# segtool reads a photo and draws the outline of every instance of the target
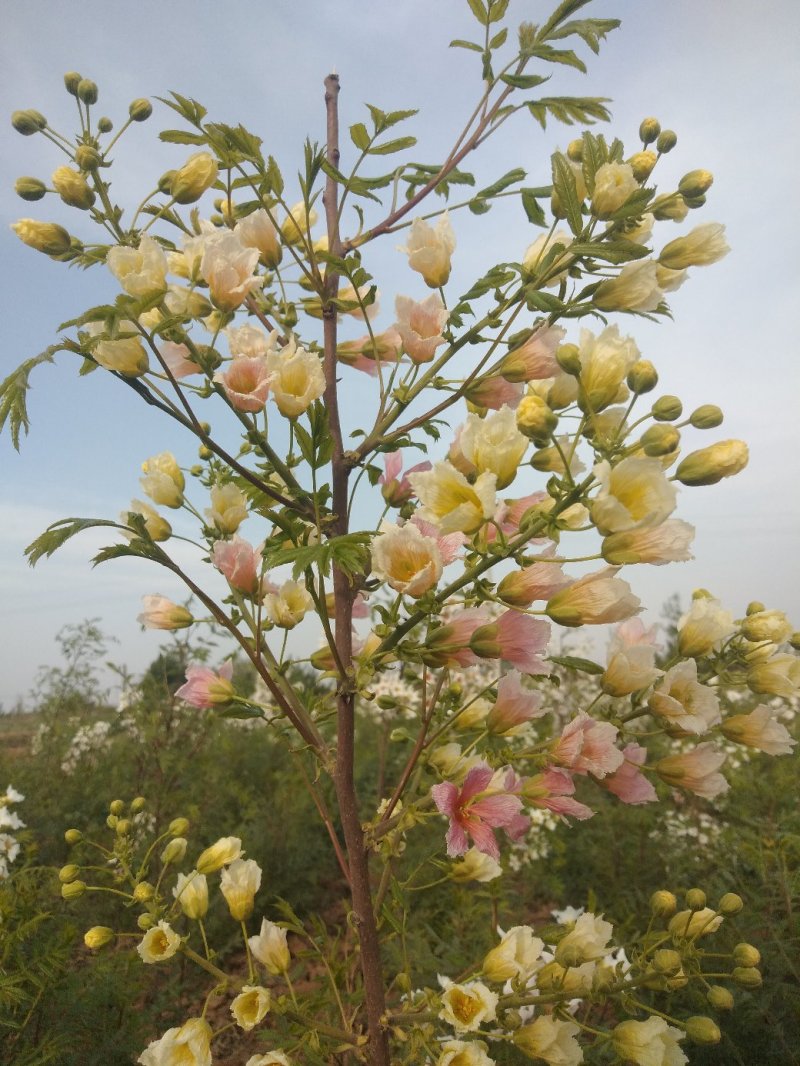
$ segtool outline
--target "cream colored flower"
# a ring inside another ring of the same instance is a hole
[[[174,456],[169,452],[163,452],[146,460],[142,465],[142,469],[145,476],[140,479],[140,484],[147,495],[157,504],[173,508],[179,508],[183,501],[183,492],[185,485],[185,479]]]
[[[473,465],[479,474],[490,473],[496,475],[496,489],[506,488],[514,479],[529,442],[525,435],[518,430],[515,411],[504,404],[500,410],[481,419],[477,414],[469,414],[459,436],[459,447],[467,461]]]
[[[620,336],[618,326],[607,326],[598,336],[583,328],[580,333],[579,354],[581,366],[580,382],[585,400],[583,406],[596,413],[615,402],[620,391],[625,385],[625,380],[629,370],[640,357],[641,353],[632,338]]]
[[[258,936],[249,937],[248,942],[252,955],[266,968],[269,973],[277,976],[287,971],[291,960],[287,940],[286,930],[266,919],[262,919],[261,927]]]
[[[170,191],[173,198],[180,204],[187,204],[195,202],[214,184],[218,175],[218,165],[216,160],[209,152],[201,151],[191,155],[184,164],[175,174],[171,182]]]
[[[167,258],[161,246],[150,236],[143,235],[137,249],[120,245],[111,248],[107,254],[106,263],[112,273],[120,283],[124,291],[134,297],[151,297],[166,292]]]
[[[740,627],[742,634],[747,640],[755,643],[765,641],[781,644],[792,635],[793,627],[791,622],[785,613],[779,610],[761,610],[748,615],[742,622]]]
[[[414,219],[410,228],[407,245],[398,249],[408,254],[408,261],[410,268],[420,273],[428,286],[435,289],[444,286],[449,279],[451,268],[451,258],[456,246],[456,238],[446,210],[438,219],[435,226],[431,226],[421,218]]]
[[[88,210],[95,201],[96,197],[94,192],[90,187],[84,175],[79,171],[64,165],[57,168],[51,175],[51,181],[55,190],[59,195],[63,202],[70,206],[83,210]]]
[[[288,630],[294,628],[314,605],[313,599],[308,592],[303,581],[287,580],[277,592],[267,594],[264,598],[264,610],[268,618],[277,626]]]
[[[243,492],[233,483],[229,483],[215,485],[210,491],[211,507],[204,512],[209,521],[223,534],[228,535],[236,533],[240,525],[248,517],[247,499]]]
[[[495,1066],[495,1060],[489,1057],[487,1053],[487,1045],[481,1041],[461,1041],[455,1040],[444,1042],[435,1066]]]
[[[720,752],[710,743],[703,743],[688,751],[663,758],[656,763],[654,768],[659,775],[669,786],[686,789],[706,799],[712,799],[728,790],[729,784],[719,770],[725,761],[726,755]]]
[[[580,1046],[575,1038],[580,1031],[579,1026],[573,1022],[564,1022],[550,1015],[543,1014],[535,1021],[515,1031],[513,1037],[514,1044],[531,1058],[544,1061],[549,1066],[576,1066],[583,1061],[583,1054]]]
[[[417,513],[419,518],[436,526],[442,535],[455,532],[474,533],[493,515],[496,505],[496,476],[491,472],[480,473],[473,486],[450,462],[437,462],[431,471],[408,474],[408,478],[422,506]]]
[[[228,231],[206,243],[200,265],[200,273],[209,286],[211,298],[216,307],[223,311],[233,311],[241,305],[250,293],[262,286],[264,278],[253,275],[259,259],[258,249],[243,247],[234,233]]]
[[[707,906],[699,910],[684,910],[677,913],[672,917],[668,925],[668,930],[673,938],[686,940],[699,938],[716,931],[723,922],[723,917]]]
[[[682,1066],[689,1061],[677,1044],[686,1036],[681,1029],[668,1025],[663,1018],[652,1016],[644,1021],[626,1020],[616,1026],[611,1033],[613,1049],[621,1059],[642,1066]]]
[[[604,559],[612,565],[647,563],[654,565],[663,565],[670,562],[687,561],[693,558],[689,549],[695,534],[694,527],[682,520],[670,519],[653,528],[645,526],[612,534],[604,539],[601,550]]]
[[[212,1066],[212,1057],[210,1043],[213,1031],[203,1018],[190,1018],[182,1026],[169,1029],[159,1040],[152,1042],[136,1061],[143,1066]]]
[[[462,858],[453,864],[450,871],[450,878],[457,883],[467,883],[473,881],[480,883],[486,883],[502,875],[502,867],[494,858],[479,851],[476,847],[471,847]]]
[[[677,271],[666,268],[661,263],[657,263],[656,274],[656,280],[659,287],[664,293],[676,291],[684,284],[688,277],[688,270],[683,270]]]
[[[442,1008],[438,1016],[458,1032],[477,1031],[484,1022],[494,1021],[496,1017],[496,1008],[499,997],[480,981],[473,981],[463,984],[457,984],[447,981],[447,986],[441,998]]]
[[[258,250],[261,261],[270,269],[274,269],[280,262],[282,257],[282,250],[278,232],[264,209],[260,208],[238,221],[234,228],[234,233],[245,248],[254,248]]]
[[[785,698],[793,698],[800,690],[800,660],[797,656],[787,653],[778,653],[765,660],[756,660],[750,667],[747,674],[747,684],[753,692],[778,696]]]
[[[181,937],[170,926],[166,921],[161,920],[158,924],[150,928],[137,946],[137,951],[144,963],[151,964],[167,960],[175,955],[181,943]]]
[[[555,954],[556,962],[565,967],[576,967],[603,957],[608,953],[608,943],[613,931],[613,926],[602,918],[590,913],[584,913],[577,918],[574,927],[558,944]]]
[[[706,594],[695,597],[689,610],[677,622],[678,638],[678,647],[681,655],[694,658],[706,655],[720,647],[725,640],[735,632],[735,627],[732,614],[723,608],[719,600]]]
[[[785,726],[776,720],[776,711],[766,705],[761,704],[748,714],[728,717],[722,722],[721,731],[726,738],[732,741],[774,756],[792,753],[792,749],[797,743]]]
[[[490,981],[502,983],[513,979],[526,983],[542,965],[541,956],[544,949],[544,942],[533,935],[533,930],[527,926],[519,926],[511,929],[502,936],[499,944],[489,951],[483,961],[482,970],[484,976]]]
[[[603,624],[625,620],[642,611],[640,601],[633,595],[628,583],[616,577],[619,568],[607,568],[587,575],[577,580],[550,599],[547,604],[546,613],[558,624],[569,627],[591,624]]]
[[[277,330],[273,330],[268,334],[258,327],[246,323],[238,327],[229,327],[226,332],[230,353],[234,356],[245,356],[251,358],[263,357],[276,351],[278,335]]]
[[[719,701],[714,691],[697,681],[697,665],[695,659],[687,659],[679,662],[665,673],[663,678],[648,700],[648,706],[653,714],[665,720],[669,727],[674,727],[683,732],[699,735],[705,733],[720,721],[720,710]]]
[[[372,558],[372,573],[402,594],[417,597],[421,596],[438,582],[443,570],[443,562],[436,539],[423,534],[415,524],[409,522],[401,526],[383,522],[378,536],[373,540],[371,552]]]
[[[173,896],[179,904],[184,914],[192,920],[202,919],[206,915],[208,908],[208,886],[206,876],[193,869],[188,875],[178,873],[177,882],[173,890]]]
[[[116,338],[105,338],[105,325],[99,322],[88,323],[82,328],[93,337],[102,337],[91,349],[91,355],[100,366],[128,377],[136,377],[148,372],[149,362],[137,324],[128,320],[123,320],[118,323]]]
[[[199,872],[205,874],[213,873],[240,858],[242,854],[241,839],[234,837],[225,837],[218,840],[202,852],[197,861],[196,867]]]
[[[597,289],[593,297],[596,307],[603,311],[632,311],[648,312],[656,310],[662,301],[663,295],[657,280],[657,264],[650,260],[641,260],[626,265],[616,277],[602,282]]]
[[[617,649],[610,657],[606,669],[601,678],[601,687],[605,693],[614,697],[621,697],[648,687],[662,672],[655,666],[656,649],[651,645],[640,644]]]
[[[624,205],[631,195],[638,190],[639,184],[634,176],[632,167],[626,163],[604,163],[595,172],[595,186],[591,201],[593,213],[600,218],[608,218]]]
[[[725,239],[725,226],[718,223],[706,223],[691,230],[689,234],[673,240],[664,247],[659,256],[659,262],[669,270],[682,270],[688,267],[710,265],[724,257],[731,250]]]
[[[194,620],[192,615],[187,609],[160,595],[151,595],[143,597],[144,611],[138,616],[137,621],[146,628],[169,631],[176,630],[190,626]]]
[[[292,206],[286,219],[280,225],[281,234],[286,242],[293,245],[300,245],[309,239],[309,231],[316,223],[318,219],[317,211],[313,208],[308,212],[305,203],[301,201]]]
[[[599,532],[606,535],[643,526],[657,526],[671,514],[676,504],[676,489],[666,478],[660,462],[652,458],[626,457],[612,467],[606,459],[595,466],[594,473],[601,487],[591,506],[592,518]]]
[[[563,250],[556,254],[547,267],[547,278],[541,283],[546,287],[558,286],[565,277],[569,264],[573,259],[568,250],[573,240],[570,234],[562,230],[556,230],[553,234],[539,236],[527,249],[523,257],[523,267],[526,273],[534,277],[543,273],[542,265],[548,255],[559,244]]]
[[[144,501],[133,499],[130,508],[120,515],[120,521],[124,524],[128,524],[128,513],[141,515],[144,519],[145,528],[149,536],[156,542],[168,540],[172,532],[170,524],[157,511]]]
[[[271,383],[272,395],[280,411],[284,416],[294,418],[303,413],[313,402],[321,397],[325,390],[325,377],[321,361],[318,356],[297,345],[293,336],[287,345],[279,351],[268,353],[267,358],[267,367],[272,376]]]
[[[220,889],[227,902],[232,918],[238,921],[244,921],[252,913],[254,905],[254,898],[261,884],[262,871],[255,861],[237,858],[222,870]]]
[[[415,364],[430,362],[434,357],[436,349],[447,342],[441,332],[448,321],[449,314],[439,293],[431,293],[425,301],[417,302],[408,297],[400,295],[396,297],[395,304],[397,320],[394,326],[401,338],[404,350]]]
[[[746,467],[749,460],[748,446],[742,441],[736,440],[721,441],[691,453],[682,460],[676,471],[676,479],[686,486],[702,486],[714,484],[725,478],[734,476]]]
[[[235,997],[230,1008],[237,1025],[245,1031],[250,1031],[265,1017],[270,1007],[270,993],[268,989],[258,986],[244,985],[240,994]]]

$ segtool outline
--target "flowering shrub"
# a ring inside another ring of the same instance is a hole
[[[709,403],[685,416],[678,396],[657,395],[658,372],[626,331],[626,316],[667,314],[666,294],[728,252],[722,226],[709,222],[666,241],[662,232],[704,205],[713,175],[697,168],[663,191],[650,179],[677,136],[645,118],[634,150],[588,130],[551,159],[552,184],[533,189],[515,169],[459,206],[484,215],[496,197],[514,191],[528,224],[545,230],[512,262],[492,266],[463,293],[446,292],[463,214],[432,209],[428,197],[474,181],[460,166],[516,110],[587,124],[609,117],[600,98],[520,100],[550,63],[584,64],[564,41],[596,48],[617,20],[570,18],[584,4],[566,0],[542,26],[522,23],[513,47],[503,22],[508,0],[469,0],[485,43],[453,42],[483,54],[484,88],[472,118],[443,163],[382,166],[381,157],[407,151],[416,139],[388,132],[413,115],[369,107],[369,122],[349,127],[357,158],[349,174],[341,169],[337,75],[325,78],[326,148],[307,143],[296,204],[276,163],[250,131],[208,120],[205,107],[176,93],[166,103],[183,123],[160,137],[199,150],[159,179],[131,217],[113,203],[105,171],[112,163],[108,119],[93,123],[98,87],[74,72],[64,78],[82,121],[74,141],[53,130],[37,110],[14,113],[16,130],[58,139],[75,165],[58,167],[51,184],[21,178],[16,191],[27,201],[54,194],[100,227],[98,244],[54,224],[24,218],[13,227],[25,244],[65,263],[106,264],[122,290],[114,304],[93,307],[66,325],[62,340],[5,380],[0,405],[16,442],[28,424],[25,396],[31,369],[64,350],[79,358],[82,374],[100,367],[199,442],[199,462],[187,469],[167,450],[144,459],[141,492],[119,519],[66,519],[53,525],[27,549],[32,564],[89,526],[106,527],[119,536],[94,559],[148,559],[182,579],[199,606],[190,610],[155,593],[145,597],[142,624],[166,631],[213,623],[227,631],[259,676],[256,693],[238,691],[231,661],[190,664],[176,695],[197,714],[246,719],[274,732],[297,767],[296,788],[309,790],[341,872],[347,915],[338,922],[301,920],[286,901],[278,924],[256,912],[256,896],[269,874],[233,834],[201,843],[181,816],[160,833],[144,819],[145,797],[110,803],[108,840],[66,831],[77,857],[60,872],[65,900],[110,890],[125,899],[127,919],[86,932],[89,949],[130,940],[147,967],[188,959],[210,977],[204,1005],[141,1052],[143,1066],[212,1062],[212,1040],[225,1030],[264,1034],[247,1064],[350,1061],[467,1066],[534,1059],[557,1065],[599,1056],[675,1066],[687,1060],[682,1043],[716,1043],[721,1032],[710,1016],[670,1014],[669,995],[692,985],[715,1011],[731,1007],[730,985],[753,989],[761,982],[756,948],[719,944],[743,900],[730,892],[710,906],[702,889],[657,891],[639,931],[620,935],[596,908],[542,928],[515,924],[481,957],[465,943],[463,969],[421,986],[406,942],[416,923],[415,893],[431,882],[494,884],[520,860],[520,843],[543,816],[588,821],[607,796],[639,806],[680,791],[710,800],[727,791],[724,744],[780,756],[795,744],[771,701],[796,694],[800,672],[792,626],[782,613],[753,602],[739,619],[703,589],[678,623],[676,653],[660,657],[624,568],[687,560],[694,530],[676,515],[679,487],[709,486],[744,469],[747,445],[728,439],[686,452],[683,437],[719,427],[723,412]],[[403,230],[414,294],[396,296],[396,323],[377,333],[378,291],[367,265],[371,242]],[[400,757],[384,780],[376,810],[358,795],[356,741],[365,721],[385,714]],[[204,928],[208,911],[224,906],[241,935],[247,974],[225,972]],[[605,663],[558,651],[554,629],[614,625]],[[170,555],[171,523],[157,508],[190,516],[197,524],[191,565]],[[307,989],[293,987],[290,933],[317,959],[321,974]],[[724,684],[770,699],[732,715],[717,695]],[[323,646],[304,658],[292,632],[315,627]],[[346,425],[343,389],[363,395],[358,425]],[[557,697],[562,673],[582,678],[573,704]],[[291,669],[306,660],[318,672],[315,686],[296,685]],[[209,1004],[228,999],[231,1020],[214,1029]],[[150,117],[150,103],[136,100],[124,129]],[[346,338],[345,318],[359,319],[360,338]],[[412,448],[431,456],[409,467]]]

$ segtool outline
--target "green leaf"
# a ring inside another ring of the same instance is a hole
[[[537,120],[544,130],[546,126],[546,117],[549,112],[557,120],[567,125],[571,125],[576,122],[583,124],[591,124],[596,121],[607,121],[611,118],[609,110],[604,106],[609,98],[557,97],[549,98],[545,97],[537,101],[530,101],[527,105],[530,112]]]
[[[449,47],[454,48],[463,48],[482,53],[484,49],[482,45],[459,39],[451,40]]]
[[[549,76],[544,76],[529,74],[503,74],[500,80],[506,84],[515,88],[524,89],[534,88],[544,83],[549,80]]]
[[[489,23],[494,23],[500,21],[505,14],[510,0],[489,0],[489,12],[488,19]]]
[[[525,290],[525,297],[528,308],[532,310],[536,310],[544,312],[548,314],[559,314],[563,312],[565,305],[558,297],[552,294],[538,289],[533,286],[528,286]]]
[[[207,113],[206,109],[196,101],[190,98],[185,97],[175,92],[170,92],[171,99],[157,97],[160,101],[164,103],[190,122],[198,126]]]
[[[414,146],[418,142],[415,136],[406,136],[389,141],[379,145],[373,145],[369,150],[368,154],[373,155],[388,155]]]
[[[555,152],[552,159],[554,186],[554,192],[558,197],[568,223],[574,234],[579,234],[583,229],[583,217],[581,211],[581,203],[578,197],[576,179],[567,159],[561,152]]]
[[[621,21],[617,19],[585,19],[566,23],[557,30],[549,34],[549,39],[553,40],[560,39],[575,35],[581,37],[594,54],[598,54],[600,42],[606,37],[608,33],[619,27]]]
[[[549,656],[548,661],[566,668],[594,675],[599,675],[604,673],[604,667],[590,660],[581,657],[566,655],[568,656]]]
[[[389,112],[383,115],[383,119],[379,131],[381,132],[407,119],[412,117],[418,113],[418,109],[404,109]],[[371,112],[373,111],[372,105],[367,105]]]
[[[563,0],[541,28],[540,33],[541,39],[548,39],[559,26],[567,19],[591,1],[589,0]]]
[[[542,227],[546,226],[546,217],[543,209],[539,203],[534,191],[529,188],[524,188],[520,190],[522,204],[528,219],[532,223]]]
[[[268,157],[265,178],[265,182],[268,192],[272,193],[276,196],[280,197],[284,188],[284,183],[280,169],[275,159],[271,155]]]
[[[524,180],[526,176],[526,172],[520,168],[515,168],[508,172],[489,186],[479,191],[476,195],[482,198],[487,199],[492,197],[503,191],[510,186]]]
[[[349,127],[350,138],[353,143],[360,151],[368,150],[371,140],[369,133],[366,127],[363,123],[357,123]]]
[[[470,212],[476,215],[481,215],[487,213],[491,208],[491,204],[484,200],[479,198],[469,201],[468,205]]]
[[[596,136],[586,130],[583,134],[582,170],[587,191],[590,196],[594,193],[595,183],[595,175],[600,166],[609,161],[609,152],[607,142],[602,135]]]
[[[159,133],[159,139],[164,142],[169,143],[182,144],[203,145],[207,144],[208,139],[205,135],[179,130],[164,130]]]
[[[532,56],[546,62],[574,67],[583,73],[586,73],[586,67],[582,60],[571,50],[557,49],[545,44],[538,44],[530,50]]]
[[[494,50],[500,48],[506,41],[508,34],[507,28],[504,28],[492,38],[489,43],[489,47]]]
[[[21,430],[27,435],[30,427],[27,405],[27,392],[30,387],[29,377],[32,370],[37,366],[47,362],[52,363],[56,354],[62,350],[68,350],[62,342],[52,345],[36,356],[25,361],[0,384],[0,433],[8,422],[14,448],[19,451]]]
[[[254,705],[244,704],[237,702],[233,702],[222,706],[218,706],[214,708],[215,714],[219,717],[227,719],[264,719],[264,714],[263,709]]]
[[[650,254],[650,249],[638,243],[620,238],[612,241],[600,242],[574,242],[569,247],[570,253],[579,256],[603,260],[614,264],[624,263],[646,257]]]
[[[470,9],[475,17],[481,25],[488,25],[489,14],[487,9],[482,0],[467,0]]]
[[[75,535],[90,528],[101,526],[122,529],[128,528],[114,521],[98,519],[67,518],[58,521],[50,525],[39,537],[26,547],[24,553],[28,559],[29,565],[34,566],[44,556],[50,557],[54,552]]]

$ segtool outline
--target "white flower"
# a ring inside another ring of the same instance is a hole
[[[621,1059],[642,1066],[682,1066],[689,1061],[677,1044],[686,1036],[680,1029],[669,1025],[663,1018],[652,1016],[644,1021],[626,1020],[616,1026],[612,1032],[612,1046]]]
[[[164,252],[158,243],[150,236],[143,235],[137,249],[123,246],[112,247],[107,254],[106,264],[120,283],[125,292],[134,297],[144,297],[153,296],[166,291],[167,258]]]
[[[548,277],[544,287],[552,287],[558,285],[566,275],[566,270],[571,259],[568,249],[573,239],[571,235],[562,230],[556,230],[553,234],[540,236],[528,247],[523,258],[523,267],[528,274],[536,274],[540,272],[540,266],[552,249],[557,245],[561,245],[564,250],[556,255],[553,260],[548,266],[548,274],[558,267],[563,265],[563,269],[554,275]]]
[[[501,982],[516,979],[522,982],[527,982],[542,964],[541,958],[545,943],[533,935],[533,930],[527,926],[512,927],[502,936],[499,944],[488,952],[483,962],[482,972],[490,981]]]
[[[451,267],[451,257],[456,245],[455,235],[450,222],[448,213],[446,210],[437,221],[434,228],[420,218],[414,219],[410,228],[407,245],[398,249],[407,253],[409,266],[420,274],[431,289],[443,287],[449,279]]]
[[[237,859],[224,869],[221,876],[220,889],[227,902],[232,917],[237,921],[244,921],[252,913],[254,905],[254,897],[260,886],[262,871],[254,860]]]
[[[445,978],[443,981],[446,989],[441,998],[443,1007],[438,1016],[458,1032],[476,1031],[485,1022],[495,1021],[496,1009],[499,997],[482,982],[474,981],[463,984],[456,984]]]
[[[288,630],[294,628],[313,607],[314,603],[303,582],[288,580],[280,588],[277,592],[267,594],[264,599],[264,607],[266,615],[275,625]]]
[[[504,404],[498,411],[481,418],[471,412],[459,435],[458,443],[463,456],[481,473],[491,472],[496,475],[496,489],[506,488],[514,479],[529,442],[525,435],[518,430],[515,410]]]
[[[654,458],[629,456],[612,467],[606,459],[594,466],[594,473],[601,487],[591,506],[591,514],[598,531],[605,535],[645,526],[657,526],[665,520],[675,508],[677,489],[666,478],[660,462]]]
[[[437,1061],[435,1066],[495,1066],[495,1060],[489,1057],[487,1053],[487,1045],[481,1041],[464,1041],[452,1040],[442,1044],[441,1054]]]
[[[233,232],[226,232],[211,241],[207,242],[201,258],[200,273],[209,286],[212,301],[222,311],[232,311],[239,307],[251,292],[261,287],[264,279],[253,274],[258,263],[259,253],[257,249],[243,247],[238,238]]]
[[[269,990],[260,986],[244,985],[240,994],[236,996],[231,1005],[231,1011],[238,1026],[246,1031],[253,1029],[265,1016],[270,1006],[270,994]]]
[[[555,954],[556,961],[561,965],[567,967],[576,966],[601,958],[606,954],[608,942],[613,932],[613,926],[602,918],[590,913],[584,913],[578,917],[573,928],[558,944]]]
[[[616,277],[602,282],[595,292],[594,301],[597,308],[603,311],[631,311],[650,312],[656,310],[662,301],[663,294],[658,284],[657,271],[657,264],[650,260],[642,260],[625,265]]]
[[[693,601],[689,610],[677,622],[679,651],[681,655],[691,657],[703,656],[720,647],[724,640],[735,632],[735,627],[732,614],[723,608],[719,600],[707,595],[698,595]]]
[[[280,975],[288,969],[290,961],[286,930],[266,919],[262,919],[261,928],[258,936],[249,937],[248,942],[252,954],[272,975]]]
[[[592,196],[592,209],[594,214],[601,218],[607,218],[619,209],[639,187],[639,183],[635,180],[632,167],[626,163],[606,163],[597,168],[595,175],[595,187]]]
[[[143,1066],[211,1066],[212,1062],[210,1043],[212,1031],[207,1022],[201,1018],[190,1018],[182,1026],[169,1029],[159,1040],[152,1042],[136,1061]]]
[[[679,662],[666,672],[662,680],[649,698],[648,705],[652,713],[666,720],[668,725],[684,732],[698,735],[706,732],[720,721],[720,707],[718,698],[712,689],[697,681],[697,665],[695,659],[686,659]]]
[[[471,847],[460,860],[454,863],[450,871],[450,878],[457,883],[465,883],[471,881],[475,881],[479,883],[486,883],[502,875],[502,867],[494,858],[479,851],[476,847]]]
[[[287,417],[296,417],[304,412],[313,402],[321,397],[325,390],[325,377],[322,365],[318,356],[297,345],[293,336],[287,345],[279,351],[267,353],[267,368],[272,376],[271,383],[272,395],[281,413]]]
[[[641,354],[632,338],[620,336],[618,326],[608,326],[597,336],[587,329],[582,329],[580,334],[579,353],[581,366],[580,381],[586,398],[585,403],[594,413],[614,403],[624,384],[628,372]]]
[[[186,916],[193,920],[198,920],[204,917],[208,909],[208,888],[206,876],[193,869],[188,875],[178,873],[177,882],[173,890],[173,895]]]
[[[166,921],[162,920],[147,931],[137,947],[137,951],[144,963],[151,964],[166,960],[175,955],[181,943],[181,938],[170,926]]]
[[[372,573],[399,592],[414,597],[421,596],[438,582],[443,570],[443,560],[435,538],[424,535],[415,523],[407,523],[401,526],[383,522],[378,536],[372,542]]]
[[[394,327],[401,337],[404,349],[414,363],[430,362],[434,357],[436,348],[447,342],[441,333],[449,316],[439,293],[431,293],[425,301],[417,302],[406,296],[398,295],[395,301],[397,320]]]
[[[564,1022],[550,1015],[543,1014],[532,1023],[517,1030],[513,1037],[514,1043],[533,1059],[542,1060],[550,1066],[576,1066],[583,1061],[583,1053],[575,1038],[580,1031],[579,1026],[572,1022]]]

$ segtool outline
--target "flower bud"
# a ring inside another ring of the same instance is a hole
[[[658,158],[655,152],[651,151],[642,151],[635,154],[629,158],[628,163],[632,170],[634,178],[640,183],[645,181],[651,174],[657,162]]]
[[[166,865],[182,862],[187,849],[187,842],[185,838],[181,837],[177,837],[167,843],[161,853],[161,861]]]
[[[720,1029],[712,1019],[706,1016],[691,1016],[682,1023],[688,1039],[697,1044],[704,1045],[718,1044],[721,1038]]]
[[[30,136],[44,129],[47,124],[46,118],[39,112],[33,109],[15,111],[12,113],[11,122],[14,129],[21,134],[25,136]]]
[[[80,867],[75,864],[68,864],[60,869],[58,876],[61,883],[65,884],[76,880],[80,872]]]
[[[707,198],[703,195],[695,197],[684,196],[684,201],[688,209],[697,209],[705,205]]]
[[[99,133],[105,133],[110,132],[113,128],[113,124],[110,118],[106,117],[101,117],[98,121],[97,126]]]
[[[671,395],[666,395],[659,398],[654,404],[652,410],[652,414],[653,418],[660,422],[668,422],[677,420],[681,415],[683,411],[683,407],[682,403],[678,397]]]
[[[131,801],[130,808],[133,813],[137,813],[143,810],[146,805],[146,799],[141,796],[137,796]]]
[[[734,1008],[734,997],[728,989],[719,985],[711,985],[707,992],[707,999],[709,1003],[714,1009],[726,1011]]]
[[[713,176],[709,171],[701,169],[696,169],[686,174],[679,183],[678,190],[683,196],[689,199],[694,199],[704,195],[713,183]]]
[[[61,891],[62,898],[67,901],[79,898],[86,892],[87,887],[86,883],[80,880],[76,880],[68,883],[62,884]]]
[[[118,816],[113,814],[109,814],[106,818],[106,824],[109,829],[115,829],[117,824],[119,820]]]
[[[189,204],[198,201],[203,193],[213,185],[217,178],[218,168],[217,162],[209,152],[199,152],[192,155],[186,162],[175,174],[171,181],[170,192],[174,200],[180,204]]]
[[[658,381],[658,375],[655,367],[649,360],[639,359],[631,367],[627,375],[626,382],[631,391],[638,396],[650,392],[656,385]]]
[[[125,811],[125,803],[120,799],[116,799],[109,804],[109,813],[119,816]]]
[[[188,830],[190,825],[189,820],[183,817],[179,817],[172,820],[168,827],[168,831],[173,837],[183,837]]]
[[[581,369],[580,351],[576,345],[572,344],[564,344],[559,347],[556,352],[556,360],[563,371],[568,374],[577,377],[580,375]]]
[[[761,973],[758,969],[751,967],[735,967],[732,972],[731,977],[738,985],[745,988],[752,989],[760,987],[763,981]]]
[[[748,463],[749,455],[747,446],[744,442],[736,440],[720,441],[706,448],[690,453],[679,465],[676,472],[677,480],[687,486],[701,486],[714,484],[727,477],[733,476],[743,470]]]
[[[641,446],[646,456],[657,457],[671,454],[677,449],[680,443],[680,434],[673,426],[659,424],[649,428],[641,437]]]
[[[700,405],[689,417],[690,424],[695,428],[702,429],[708,429],[715,428],[721,424],[724,418],[722,410],[718,406],[711,404]]]
[[[746,614],[748,616],[762,612],[766,610],[766,605],[759,601],[752,601],[747,605]]]
[[[166,194],[169,194],[174,180],[178,172],[173,169],[165,172],[158,180],[157,185],[159,192]]]
[[[653,968],[659,973],[669,976],[675,976],[681,971],[682,959],[680,955],[677,951],[670,949],[659,949],[654,953],[652,961]]]
[[[660,196],[650,206],[655,219],[660,221],[669,220],[677,222],[683,221],[688,213],[688,208],[683,197],[677,193]]]
[[[733,958],[736,966],[744,968],[752,968],[758,966],[761,960],[761,955],[756,947],[748,943],[743,942],[736,945],[733,950]]]
[[[199,873],[206,874],[215,872],[223,867],[239,860],[242,853],[241,848],[241,839],[233,837],[223,837],[202,852],[197,861],[196,868]]]
[[[144,903],[149,902],[155,895],[155,888],[150,882],[142,881],[135,886],[133,893],[133,897],[137,902]]]
[[[84,936],[84,943],[86,947],[93,950],[97,950],[103,947],[114,939],[115,933],[110,927],[96,926],[88,929]]]
[[[88,210],[95,201],[95,194],[89,186],[85,178],[80,172],[68,166],[60,166],[52,173],[51,180],[56,191],[65,204],[83,210]]]
[[[20,239],[29,246],[50,256],[59,256],[69,251],[71,247],[71,239],[69,233],[58,224],[41,222],[31,219],[21,219],[11,227]]]
[[[66,843],[72,846],[76,845],[83,839],[83,835],[78,829],[70,828],[65,832],[64,836]]]
[[[78,72],[72,71],[66,72],[63,79],[65,87],[68,93],[73,96],[77,96],[77,88],[83,77]]]
[[[553,432],[558,424],[558,418],[543,399],[535,395],[526,395],[521,400],[516,412],[516,426],[527,437],[534,440],[545,439]]]
[[[692,910],[702,910],[706,905],[706,895],[704,891],[700,889],[691,889],[686,892],[685,900],[688,907]]]
[[[677,134],[671,129],[661,131],[656,141],[656,147],[658,152],[662,154],[666,154],[674,148],[677,143]]]
[[[129,105],[129,115],[132,120],[138,122],[144,121],[150,117],[153,109],[150,101],[144,98],[138,98]]]
[[[87,78],[82,78],[78,83],[76,89],[76,95],[84,104],[89,105],[95,104],[98,99],[98,88],[95,82]]]
[[[102,161],[102,157],[99,151],[91,145],[81,145],[76,149],[75,160],[79,167],[83,171],[91,171],[97,169],[100,165]]]
[[[642,142],[646,145],[651,143],[656,140],[661,132],[660,122],[655,117],[648,117],[643,120],[639,128],[639,136]]]
[[[675,913],[677,906],[677,900],[674,894],[666,890],[660,890],[653,893],[650,899],[650,907],[653,914],[659,917],[668,917]]]
[[[114,827],[117,835],[120,836],[126,836],[130,834],[133,825],[129,819],[118,819]]]
[[[141,930],[145,931],[153,927],[156,922],[156,920],[154,916],[148,913],[142,913],[137,919],[137,925]]]
[[[717,908],[718,912],[726,916],[730,916],[740,913],[744,906],[744,903],[741,897],[736,893],[730,892],[724,894],[720,900]]]
[[[572,162],[581,163],[583,159],[583,140],[579,138],[572,141],[568,144],[566,153],[568,157]]]
[[[32,202],[39,200],[46,194],[46,186],[41,180],[28,176],[18,178],[14,185],[15,191],[22,199]]]

